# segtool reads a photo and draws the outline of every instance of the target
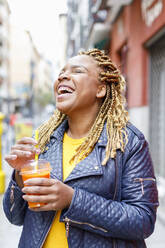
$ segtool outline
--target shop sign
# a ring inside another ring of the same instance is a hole
[[[154,21],[158,18],[163,8],[163,4],[162,0],[141,0],[141,4],[142,14],[144,20],[147,26],[151,26]]]

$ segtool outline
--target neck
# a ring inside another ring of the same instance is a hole
[[[67,133],[70,137],[77,139],[87,136],[89,134],[90,130],[94,123],[98,114],[99,110],[98,108],[98,110],[93,112],[94,113],[88,112],[86,113],[76,114],[76,116],[72,116],[68,117],[68,121],[69,127]]]

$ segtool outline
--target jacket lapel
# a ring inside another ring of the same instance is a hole
[[[49,156],[50,158],[50,162],[52,166],[52,170],[50,176],[51,174],[51,178],[57,179],[61,181],[63,181],[63,174],[62,157],[62,142],[58,142],[57,140],[56,148],[55,152],[54,150],[50,151],[51,152]]]
[[[70,174],[66,179],[64,182],[67,182],[71,180],[76,179],[93,175],[102,175],[103,173],[102,166],[99,159],[97,155],[97,147],[95,147],[91,153],[83,160],[78,163],[74,168]]]
[[[67,120],[64,120],[60,126],[54,131],[50,138],[50,142],[48,145],[48,151],[47,157],[48,157],[51,164],[52,165],[51,178],[57,179],[61,181],[63,181],[63,167],[62,162],[63,150],[63,143],[62,145],[63,140],[63,136],[68,126],[68,124]]]
[[[102,147],[104,151],[107,143],[106,127],[106,123],[100,136],[99,140],[95,146],[93,150],[85,159],[78,163],[70,174],[66,179],[64,182],[67,182],[71,180],[89,176],[98,175],[103,175],[103,168],[101,162],[99,154],[99,147]]]
[[[106,131],[106,124],[105,124],[99,140],[92,152],[83,160],[78,163],[64,182],[67,182],[71,180],[89,176],[94,175],[102,175],[103,171],[98,151],[99,146],[101,146],[105,148],[107,142]],[[50,139],[51,148],[52,147],[56,147],[51,149],[50,150],[49,155],[51,163],[53,168],[52,167],[51,177],[62,181],[63,179],[63,167],[62,162],[63,146],[62,144],[64,132],[65,132],[68,126],[68,124],[67,120],[63,120],[65,121],[55,130]]]

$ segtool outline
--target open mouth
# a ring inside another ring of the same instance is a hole
[[[72,94],[74,91],[71,87],[67,86],[61,86],[63,85],[59,86],[57,91],[58,95],[68,94]]]

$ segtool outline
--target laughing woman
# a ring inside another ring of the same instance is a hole
[[[128,114],[124,107],[125,103],[124,93],[125,81],[120,72],[108,56],[101,51],[95,49],[82,53],[70,59],[66,65],[61,71],[54,85],[54,90],[57,108],[51,118],[45,123],[39,127],[39,150],[35,148],[35,139],[26,137],[18,141],[16,145],[12,147],[10,154],[6,158],[7,163],[14,168],[11,180],[4,196],[4,211],[10,222],[16,225],[24,225],[18,248],[93,248],[141,248],[146,247],[144,239],[153,233],[156,216],[156,210],[158,206],[158,200],[156,182],[147,143],[142,133],[128,121]],[[50,179],[37,178],[29,179],[24,188],[19,172],[25,161],[35,158],[35,153],[40,153],[39,157],[50,161],[52,170]],[[29,209],[27,201],[34,202],[47,203],[46,205],[36,208]]]

